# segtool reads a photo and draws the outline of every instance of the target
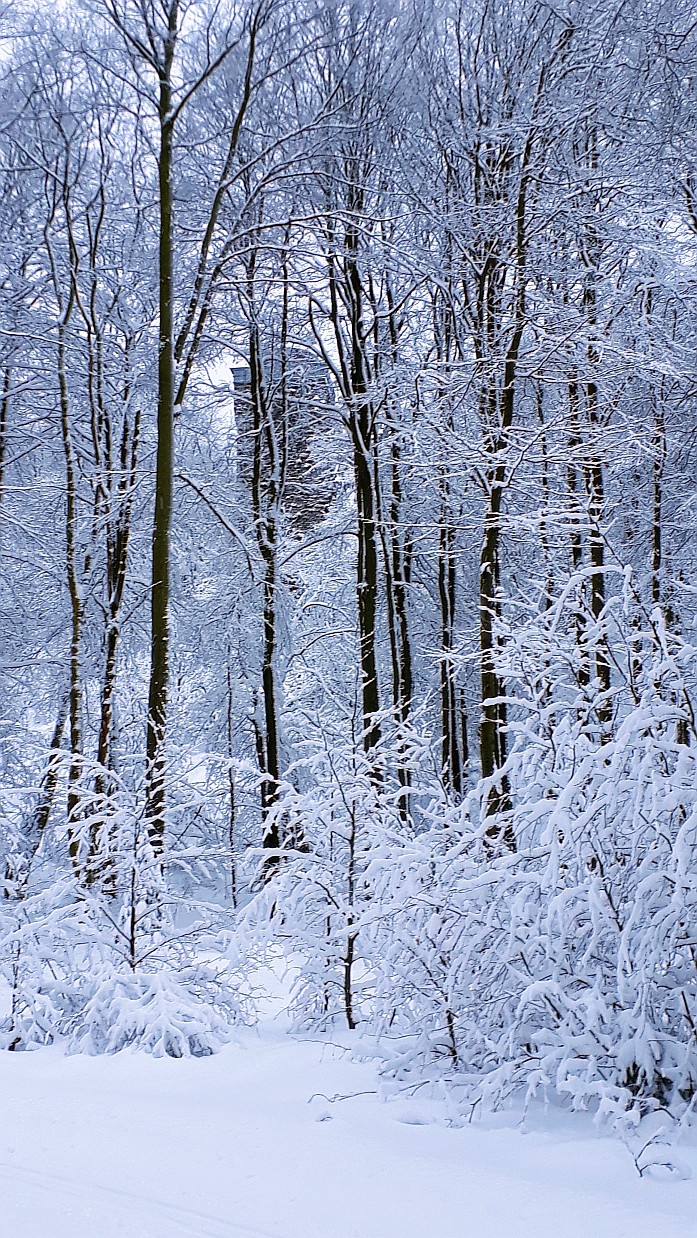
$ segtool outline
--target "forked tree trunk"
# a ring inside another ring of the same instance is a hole
[[[358,518],[357,595],[362,701],[363,741],[366,754],[371,754],[379,742],[381,733],[378,718],[380,705],[376,650],[376,631],[378,588],[377,520],[374,465],[376,445],[375,419],[371,402],[368,395],[369,373],[365,351],[365,337],[363,307],[363,293],[357,255],[359,242],[357,229],[350,227],[347,231],[346,281],[350,296],[350,426]]]

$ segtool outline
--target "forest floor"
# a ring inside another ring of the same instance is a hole
[[[588,1118],[541,1111],[524,1119],[513,1113],[462,1125],[448,1125],[444,1102],[399,1096],[383,1103],[375,1064],[357,1059],[341,1045],[292,1037],[270,1003],[259,1029],[242,1029],[235,1042],[214,1057],[174,1061],[128,1051],[109,1057],[67,1056],[59,1047],[0,1056],[0,1238],[553,1238],[697,1238],[697,1139],[677,1149],[685,1176],[660,1177],[661,1167],[639,1178],[628,1146],[598,1133]]]

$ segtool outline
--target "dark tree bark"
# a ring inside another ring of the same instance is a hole
[[[216,8],[209,11],[196,53],[202,67],[190,85],[183,86],[178,65],[183,20],[194,11],[176,0],[166,0],[159,10],[135,3],[131,16],[120,0],[103,0],[108,17],[121,36],[129,58],[146,66],[157,78],[154,95],[145,90],[138,73],[136,91],[145,96],[156,111],[158,134],[157,158],[159,217],[158,256],[159,317],[156,476],[152,547],[150,668],[146,738],[146,808],[148,835],[156,857],[163,854],[166,822],[166,740],[170,669],[170,571],[176,413],[183,403],[230,247],[229,242],[214,256],[213,244],[252,92],[259,34],[278,9],[274,0],[262,0],[248,10],[240,34],[231,33],[217,54],[213,54]],[[228,147],[216,183],[201,236],[193,286],[176,340],[174,334],[176,283],[174,271],[174,142],[178,118],[202,85],[211,79],[245,38],[246,46],[240,103],[230,127]]]
[[[151,845],[156,856],[161,855],[164,847],[166,791],[166,764],[165,749],[169,680],[170,642],[169,609],[170,555],[174,461],[174,407],[175,385],[173,327],[173,157],[172,74],[178,30],[178,5],[175,0],[168,8],[168,26],[159,73],[158,119],[159,123],[158,183],[159,195],[159,327],[157,425],[155,504],[152,547],[151,654],[146,743],[147,767],[147,817]]]

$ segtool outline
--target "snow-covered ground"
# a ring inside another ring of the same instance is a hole
[[[0,1238],[428,1238],[697,1238],[697,1147],[679,1148],[679,1158],[694,1170],[690,1180],[638,1177],[627,1146],[599,1135],[585,1118],[539,1116],[521,1126],[512,1116],[483,1124],[447,1126],[438,1103],[422,1099],[380,1101],[375,1066],[355,1059],[341,1047],[291,1038],[279,1021],[268,1018],[258,1031],[243,1030],[236,1043],[210,1059],[176,1061],[127,1052],[111,1057],[66,1056],[58,1048],[0,1056]]]

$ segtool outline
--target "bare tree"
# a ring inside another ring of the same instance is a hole
[[[170,0],[161,8],[153,4],[141,5],[124,0],[104,0],[97,10],[104,13],[119,36],[129,64],[134,90],[148,103],[158,132],[156,153],[159,209],[158,241],[159,303],[157,446],[152,554],[151,657],[147,734],[149,832],[154,852],[161,855],[164,843],[166,794],[166,737],[170,657],[170,568],[175,456],[175,416],[184,401],[220,273],[219,218],[234,172],[239,143],[251,98],[260,88],[259,40],[280,9],[275,0],[264,0],[240,11],[231,9],[225,20],[216,5],[205,13],[177,0]],[[204,88],[234,57],[237,62],[237,102],[233,105],[225,153],[208,199],[205,215],[197,231],[195,274],[187,290],[175,276],[176,233],[175,180],[177,173],[177,128]],[[268,61],[262,57],[261,80],[270,72]],[[179,309],[182,315],[178,329],[174,323]]]

